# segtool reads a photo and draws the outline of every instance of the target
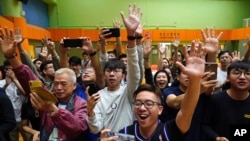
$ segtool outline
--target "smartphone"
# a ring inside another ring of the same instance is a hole
[[[65,39],[63,40],[64,46],[65,47],[72,47],[73,48],[78,47],[82,47],[83,45],[83,39]]]
[[[214,72],[215,74],[209,77],[208,80],[216,80],[217,78],[217,72],[218,64],[214,62],[206,62],[205,65],[205,72]]]
[[[95,83],[89,83],[91,84],[87,84],[86,87],[89,86],[89,88],[88,92],[90,96],[91,96],[96,93],[98,92],[97,88]]]
[[[55,103],[59,101],[58,100],[53,93],[52,93],[48,90],[43,87],[42,86],[42,82],[38,80],[30,80],[29,83],[30,90],[33,92],[35,92],[44,100],[51,103]]]
[[[135,137],[132,135],[120,133],[114,132],[108,132],[106,136],[108,137],[117,136],[119,137],[119,141],[135,141]]]
[[[107,38],[116,37],[120,37],[120,29],[118,28],[104,28],[103,30],[107,29],[110,30],[103,33],[106,34],[111,32],[111,34],[105,37]]]

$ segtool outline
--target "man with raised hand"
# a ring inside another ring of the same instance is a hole
[[[120,60],[116,59],[109,60],[105,65],[103,70],[104,72],[104,78],[108,86],[101,90],[97,93],[92,95],[93,96],[88,96],[88,107],[87,105],[88,112],[88,116],[87,121],[91,132],[96,133],[100,132],[103,128],[109,128],[114,131],[118,131],[125,126],[132,124],[133,120],[133,113],[132,109],[133,105],[132,103],[133,99],[133,93],[137,87],[139,83],[140,76],[139,71],[138,61],[138,57],[135,40],[135,33],[140,23],[141,16],[140,9],[135,5],[129,5],[129,16],[125,17],[124,13],[122,11],[121,13],[125,27],[126,27],[128,39],[127,52],[128,60],[127,84],[123,86],[120,85],[121,80],[124,78],[125,72],[125,66]]]

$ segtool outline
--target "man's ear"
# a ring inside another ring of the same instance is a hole
[[[74,83],[74,91],[76,89],[77,85],[77,83]]]
[[[161,115],[163,111],[163,106],[158,106],[159,110],[158,115]]]

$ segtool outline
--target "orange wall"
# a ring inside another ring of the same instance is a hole
[[[88,29],[88,30],[77,28],[74,29],[70,28],[52,28],[46,29],[32,25],[26,23],[26,19],[22,18],[14,17],[6,17],[0,16],[0,27],[7,27],[11,29],[18,28],[22,29],[22,34],[25,39],[41,40],[42,38],[46,36],[54,41],[59,41],[64,37],[76,38],[79,37],[83,36],[87,36],[91,38],[91,40],[95,42],[99,40],[99,29]],[[202,39],[201,33],[200,29],[152,29],[148,30],[144,30],[144,36],[147,32],[151,33],[151,37],[153,41],[172,41],[174,36],[179,36],[181,41],[190,41],[196,39]],[[243,28],[227,30],[218,29],[216,30],[216,34],[220,33],[218,32],[223,32],[223,34],[220,40],[242,40],[246,39],[246,35],[250,34],[250,27],[246,28]],[[29,44],[28,40],[25,40],[23,44],[25,50],[32,56],[32,51],[34,51],[34,47],[29,45]],[[122,28],[121,33],[121,38],[122,42],[127,40],[126,30]],[[113,45],[109,45],[109,49],[113,49]],[[115,39],[109,39],[109,41],[115,41]]]
[[[202,39],[202,37],[200,29],[177,29],[175,30],[171,29],[167,29],[161,30],[155,29],[153,30],[144,30],[144,36],[147,32],[151,33],[152,40],[155,41],[172,41],[174,36],[179,36],[181,41],[190,41],[196,39]],[[95,29],[91,30],[77,29],[71,29],[59,28],[61,29],[55,28],[50,28],[52,29],[47,29],[50,31],[52,40],[56,41],[60,41],[63,37],[68,37],[73,38],[77,37],[86,36],[90,37],[92,41],[98,41],[99,31],[100,30]],[[246,39],[247,34],[250,34],[250,28],[238,28],[240,29],[224,30],[218,29],[216,30],[216,34],[217,36],[220,32],[224,32],[220,40],[242,40]],[[126,32],[123,28],[121,31],[121,40],[123,41],[127,41]],[[115,39],[111,39],[108,41],[115,41]]]
[[[26,39],[22,44],[23,47],[29,55],[33,58],[35,57],[34,54],[34,46],[30,45],[29,44],[29,39],[37,40],[41,40],[44,36],[48,36],[46,37],[51,38],[51,33],[47,30],[40,27],[34,26],[35,25],[30,25],[26,23],[26,19],[25,18],[13,17],[6,17],[0,16],[0,27],[3,28],[8,27],[6,28],[14,30],[13,29],[17,28],[21,29],[23,38]],[[18,56],[20,56],[19,54]]]

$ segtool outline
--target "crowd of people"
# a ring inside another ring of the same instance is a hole
[[[250,98],[249,94],[250,84],[250,37],[247,38],[247,50],[242,59],[238,53],[219,49],[219,40],[223,33],[216,35],[214,28],[207,28],[201,31],[204,43],[197,40],[192,41],[190,47],[183,46],[183,51],[179,50],[181,40],[175,36],[172,43],[174,50],[170,58],[165,57],[166,48],[158,43],[158,72],[152,73],[150,61],[150,54],[153,48],[151,40],[143,40],[143,27],[141,23],[142,13],[137,5],[129,5],[128,15],[121,12],[122,21],[127,33],[126,54],[122,54],[122,43],[120,37],[116,37],[115,51],[106,51],[107,40],[111,34],[108,28],[100,30],[98,45],[94,47],[89,37],[81,37],[83,46],[78,49],[82,51],[83,60],[77,56],[71,56],[67,53],[71,48],[64,46],[63,38],[59,43],[58,54],[54,42],[46,38],[42,39],[41,51],[36,59],[32,61],[21,45],[23,40],[20,29],[0,29],[0,48],[6,60],[0,70],[0,115],[0,141],[18,141],[20,133],[25,141],[108,141],[119,140],[119,135],[110,136],[111,131],[123,135],[132,135],[135,141],[231,141],[230,128],[236,125],[250,125]],[[37,80],[42,82],[43,88],[48,90],[57,98],[58,102],[52,102],[42,98],[40,93],[30,89],[30,80]],[[205,72],[205,63],[216,63],[217,57],[220,64],[216,72]],[[121,28],[121,23],[117,20],[113,20],[114,28]],[[215,75],[215,79],[208,79]],[[20,39],[15,39],[18,34]],[[20,60],[16,57],[20,54]]]

